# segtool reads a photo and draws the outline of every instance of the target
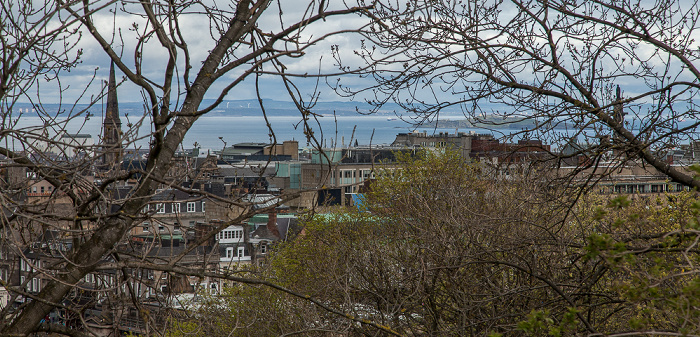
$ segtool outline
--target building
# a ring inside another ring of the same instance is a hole
[[[115,75],[114,66],[113,62],[110,67],[110,71],[107,89],[107,102],[103,119],[103,133],[101,145],[102,145],[101,168],[107,170],[120,162],[123,156],[122,139],[121,121],[119,113]]]
[[[49,147],[48,150],[58,156],[61,156],[67,159],[73,159],[71,158],[79,159],[94,155],[94,140],[90,134],[76,134],[64,133],[59,136],[58,142]]]
[[[361,186],[367,181],[373,179],[375,174],[382,169],[393,169],[397,153],[402,152],[412,154],[416,151],[412,148],[393,146],[358,146],[338,149],[313,150],[310,162],[301,163],[299,185],[301,190],[313,191],[314,199],[310,200],[302,195],[302,200],[306,202],[303,206],[310,207],[314,204],[321,205],[350,204],[351,195],[359,192]]]
[[[411,132],[409,133],[399,133],[392,144],[392,146],[412,148],[443,148],[448,147],[459,151],[464,158],[469,158],[472,150],[472,139],[493,139],[493,135],[482,135],[474,133],[466,133],[462,132],[451,134],[444,132],[440,132],[436,134],[429,134],[426,132]]]
[[[245,161],[285,161],[298,159],[298,141],[285,141],[281,144],[257,143],[239,143],[232,146],[224,148],[219,154],[220,159],[226,162],[231,163]]]
[[[167,234],[171,240],[173,245],[180,245],[180,241],[191,241],[195,240],[197,230],[201,225],[208,224],[210,220],[207,216],[208,199],[202,195],[189,193],[176,189],[165,189],[157,192],[143,210],[146,216],[139,226],[135,226],[132,230],[132,236],[146,240],[154,238],[157,236],[162,238]]]

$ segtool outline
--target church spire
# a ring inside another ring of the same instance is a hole
[[[623,101],[621,89],[619,85],[617,85],[616,90],[615,100],[613,103],[613,119],[619,126],[624,128],[625,118],[625,113],[623,108],[622,99]],[[615,158],[622,156],[625,152],[621,149],[619,147],[622,142],[622,137],[619,133],[614,131],[613,134],[614,145],[613,154]]]
[[[119,115],[118,101],[117,97],[116,84],[115,76],[114,63],[111,63],[110,69],[110,73],[108,83],[108,87],[107,102],[105,119],[104,123],[114,124],[120,128],[121,126],[121,121]]]
[[[114,64],[112,61],[110,68],[110,73],[107,88],[107,101],[103,123],[103,149],[104,153],[103,160],[103,164],[107,167],[119,163],[122,157],[121,128],[121,122],[119,114],[115,75]]]

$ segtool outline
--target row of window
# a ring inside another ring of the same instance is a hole
[[[155,203],[155,211],[161,214],[166,213],[166,203]],[[169,203],[170,207],[171,213],[181,213],[181,203]],[[191,213],[196,212],[196,202],[186,202],[186,212]],[[200,212],[206,212],[206,202],[202,200],[201,204],[201,208]],[[146,213],[150,211],[150,205],[146,205],[144,209]]]
[[[428,142],[422,141],[424,142],[420,142],[420,146],[423,147],[445,147],[447,146],[447,142],[443,141],[433,142]]]
[[[651,193],[674,192],[688,191],[691,189],[689,187],[678,184],[620,184],[612,186],[600,186],[600,193],[615,193],[622,194],[626,193],[630,194],[637,193]]]
[[[106,287],[110,287],[114,286],[115,282],[114,276],[110,275],[106,275],[95,276],[95,274],[89,273],[83,277],[83,281],[87,283],[90,283],[95,285],[95,287],[100,287],[104,286]]]
[[[337,181],[341,184],[352,184],[374,178],[374,174],[372,169],[365,169],[359,170],[352,169],[348,170],[338,170],[338,176],[339,176]],[[336,185],[336,171],[331,172],[330,182],[332,185]],[[361,180],[358,181],[358,173],[360,176]]]
[[[241,258],[245,257],[245,247],[243,246],[239,246],[237,247],[227,247],[225,253],[225,258],[230,259],[235,257],[236,258]],[[267,244],[263,242],[259,246],[259,253],[262,254],[266,254],[267,252]]]
[[[41,286],[40,281],[38,278],[32,278],[26,285],[26,290],[29,292],[38,292],[41,290]],[[20,276],[20,281],[23,285],[26,280],[25,276]]]
[[[151,222],[145,221],[141,224],[143,232],[151,232],[152,228]],[[162,233],[166,231],[166,226],[168,224],[156,221],[154,227],[157,223],[157,231]],[[172,225],[172,229],[174,232],[178,232],[182,230],[182,225],[178,222],[174,222]],[[197,222],[193,220],[189,222],[189,226],[186,226],[185,229],[190,231],[194,230]],[[217,235],[217,239],[219,238]]]
[[[243,258],[245,255],[245,251],[244,247],[236,247],[236,253],[235,257],[238,258]],[[234,256],[234,247],[229,247],[227,248],[226,249],[226,258],[228,259],[232,259]]]
[[[216,235],[216,240],[225,239],[239,239],[243,238],[243,230],[241,229],[236,229],[232,230],[225,230],[217,234]]]
[[[50,192],[53,190],[53,186],[40,186],[40,193],[45,193]],[[31,192],[33,193],[37,193],[38,191],[38,187],[36,186],[32,186],[32,188]]]
[[[35,269],[31,266],[36,266],[39,261],[31,259],[29,262],[25,260],[21,260],[20,263],[20,270],[24,272],[33,272],[34,270]]]

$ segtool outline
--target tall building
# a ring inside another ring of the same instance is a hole
[[[621,89],[619,85],[616,88],[616,97],[615,101],[613,105],[613,118],[616,123],[624,127],[625,117],[625,113],[623,109]],[[615,158],[619,157],[624,154],[623,150],[618,147],[623,143],[622,136],[617,132],[613,131],[613,139],[614,143],[613,154]]]
[[[102,160],[102,166],[107,169],[118,164],[122,158],[123,152],[121,136],[122,136],[121,126],[121,122],[119,114],[115,75],[114,66],[113,62],[110,67],[110,73],[108,83],[108,89],[106,110],[103,118],[103,128],[102,149],[103,153]]]

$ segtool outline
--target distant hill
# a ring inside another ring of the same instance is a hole
[[[333,102],[319,102],[312,108],[312,112],[320,115],[336,115],[340,116],[355,115],[360,111],[362,113],[370,112],[371,106],[364,102],[353,102],[335,101]],[[237,116],[258,116],[262,113],[258,102],[255,98],[248,100],[237,100],[225,101],[212,111],[210,115]],[[294,103],[285,101],[268,100],[264,100],[265,111],[270,116],[296,116],[300,113]],[[382,108],[377,114],[395,115],[395,111],[401,111],[397,104],[391,103]],[[214,100],[205,100],[202,105],[212,104]]]
[[[365,102],[349,101],[334,101],[330,102],[318,102],[311,111],[320,115],[334,115],[342,116],[355,115],[359,113],[368,113],[372,107]],[[208,114],[212,116],[259,116],[261,112],[257,99],[248,99],[246,100],[226,100]],[[74,114],[87,109],[92,115],[101,116],[103,111],[102,105],[98,104],[88,108],[87,104],[80,104],[73,106],[50,103],[42,105],[43,110],[52,114],[59,113],[63,116]],[[269,116],[296,116],[300,113],[293,102],[272,100],[264,100],[265,109]],[[119,103],[120,115],[139,116],[143,114],[144,107],[142,102],[123,102]],[[392,103],[387,103],[376,113],[380,115],[392,116],[406,114],[398,104]],[[23,113],[30,114],[34,105],[27,103],[17,103],[14,107],[15,114],[21,109]],[[204,100],[200,108],[204,108],[214,102],[213,99]],[[455,108],[454,113],[460,113]]]
[[[490,128],[495,129],[499,128],[520,129],[527,129],[534,128],[536,125],[535,120],[519,118],[505,118],[501,116],[487,115],[476,120],[472,119],[451,120],[447,119],[430,122],[425,124],[426,127],[449,129],[464,128]]]
[[[256,99],[236,100],[224,101],[210,113],[210,115],[221,116],[259,116],[262,112]],[[323,115],[355,115],[357,111],[368,112],[371,106],[363,102],[318,102],[311,111]],[[41,105],[41,109],[52,114],[58,113],[65,116],[87,110],[95,116],[102,116],[103,108],[100,104],[90,107],[86,104],[80,104],[73,106],[50,103]],[[266,113],[271,116],[291,116],[298,115],[299,111],[292,102],[269,100],[264,100]],[[119,102],[120,115],[140,116],[144,110],[143,102]],[[13,109],[14,113],[21,113],[33,116],[32,109],[37,110],[35,106],[28,103],[17,103]],[[382,108],[379,114],[393,114],[401,109],[395,104],[391,103]],[[199,108],[203,108],[213,103],[215,100],[205,100]]]

